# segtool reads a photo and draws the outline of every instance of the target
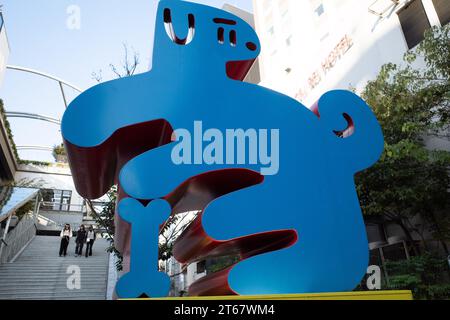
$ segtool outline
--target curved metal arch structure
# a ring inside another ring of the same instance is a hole
[[[55,118],[38,114],[24,112],[8,111],[4,113],[6,114],[5,115],[10,118],[23,118],[37,120],[49,122],[58,125],[62,124],[61,123],[61,121]]]
[[[61,92],[65,107],[67,108],[68,105],[66,96],[63,85],[65,85],[81,93],[82,91],[81,89],[74,85],[53,75],[29,68],[21,67],[22,66],[7,65],[6,67],[7,69],[19,71],[33,74],[47,78],[55,81],[59,84]]]
[[[54,147],[48,146],[41,146],[37,145],[33,146],[31,145],[29,146],[16,146],[17,150],[28,150],[45,151],[53,151]]]
[[[64,86],[67,86],[80,93],[84,90],[60,78],[50,74],[30,68],[20,66],[12,65],[7,65],[6,68],[10,70],[18,71],[36,75],[45,78],[58,82],[60,89],[63,101],[65,108],[68,108],[68,103],[64,89]],[[53,123],[57,125],[61,125],[61,120],[51,117],[33,113],[23,112],[10,111],[5,113],[6,117],[24,118],[48,122]],[[43,146],[17,146],[17,150],[25,150],[48,151],[53,151],[53,147]]]

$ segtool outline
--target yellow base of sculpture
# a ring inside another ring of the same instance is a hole
[[[408,290],[394,291],[383,291],[377,290],[375,291],[363,291],[351,292],[329,293],[299,294],[264,295],[246,296],[226,296],[204,297],[192,297],[174,298],[152,299],[145,299],[148,300],[413,300],[412,292]]]

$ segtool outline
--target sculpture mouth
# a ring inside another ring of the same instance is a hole
[[[249,72],[256,60],[256,58],[254,59],[239,61],[231,61],[226,64],[226,69],[227,75],[229,78],[234,80],[243,81]]]

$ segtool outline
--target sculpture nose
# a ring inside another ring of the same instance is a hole
[[[256,51],[257,49],[257,45],[253,42],[248,42],[247,41],[246,46],[250,51]]]

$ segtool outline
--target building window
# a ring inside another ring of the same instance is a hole
[[[206,260],[204,260],[199,262],[198,262],[196,266],[196,272],[197,274],[201,274],[205,272],[206,270]]]
[[[441,24],[443,26],[450,22],[450,5],[449,0],[433,0],[433,3]]]
[[[279,12],[285,12],[289,11],[289,4],[287,0],[281,0],[278,5],[279,5]]]
[[[292,29],[292,24],[290,15],[287,15],[282,18],[283,27],[283,31],[288,34]]]
[[[70,211],[70,205],[71,201],[72,191],[68,190],[41,189],[42,200],[43,202],[41,209],[49,211]]]
[[[398,12],[398,15],[403,32],[409,49],[413,48],[421,42],[424,38],[424,32],[431,27],[430,23],[427,16],[423,5],[421,0],[415,0],[403,8]]]
[[[323,4],[321,4],[315,9],[315,13],[318,14],[316,15],[320,17],[324,12],[324,8]]]
[[[289,48],[292,44],[292,36],[289,36],[286,40],[286,44]]]

